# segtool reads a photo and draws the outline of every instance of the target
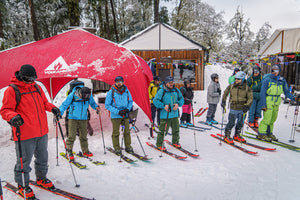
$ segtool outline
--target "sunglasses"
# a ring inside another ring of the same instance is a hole
[[[36,78],[32,77],[29,77],[23,76],[22,79],[24,82],[33,82],[37,79]]]
[[[235,80],[241,80],[243,79],[235,78]]]

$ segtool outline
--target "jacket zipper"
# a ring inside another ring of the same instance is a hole
[[[29,87],[29,91],[32,93],[30,93],[35,103],[36,108],[37,110],[37,114],[40,127],[40,133],[42,137],[42,129],[40,116],[38,110],[39,110],[38,107],[36,100],[34,97],[32,92],[30,88]]]

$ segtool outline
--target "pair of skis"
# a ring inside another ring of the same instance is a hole
[[[221,130],[221,128],[213,124],[210,125],[206,122],[202,121],[198,121],[198,123],[202,124],[215,128],[219,130]],[[225,128],[224,126],[222,130],[226,129]]]
[[[179,160],[184,160],[188,157],[186,156],[181,156],[171,152],[167,150],[163,150],[163,151],[159,149],[153,144],[149,142],[146,142],[147,145],[153,148],[170,156]],[[193,158],[197,158],[200,156],[197,154],[195,154],[183,148],[182,147],[178,148],[174,146],[173,146],[171,142],[167,140],[164,140],[166,143],[175,148],[179,150],[184,153]]]
[[[236,142],[232,144],[230,144],[224,141],[224,135],[219,134],[215,135],[216,134],[211,134],[212,137],[217,139],[227,144],[244,152],[251,155],[255,155],[258,153],[253,151],[252,151],[245,148],[236,144],[238,142]],[[276,151],[276,148],[270,148],[261,146],[247,142],[243,142],[245,143],[242,143],[242,145],[247,145],[258,149],[268,151],[272,151],[270,152]]]
[[[194,116],[197,117],[199,117],[204,114],[204,112],[208,110],[208,107],[204,108],[200,108],[196,113]]]
[[[128,157],[122,153],[121,155],[120,155],[116,153],[114,149],[110,147],[106,147],[107,150],[116,155],[120,157],[121,156],[121,159],[130,164],[132,164],[136,162],[138,161],[136,160],[134,160]],[[133,153],[129,153],[129,154],[142,161],[149,161],[153,158],[149,158],[146,156],[142,156],[134,152]]]
[[[63,152],[61,152],[60,155],[71,163],[71,164],[80,169],[86,169],[87,167],[88,166],[84,165],[77,161],[73,160],[69,160],[69,159],[65,153]],[[96,161],[91,158],[86,156],[82,154],[82,152],[77,153],[73,152],[73,154],[77,156],[77,157],[84,158],[88,160],[93,164],[98,165],[104,165],[105,163],[105,161]]]
[[[58,195],[71,200],[96,200],[93,198],[88,198],[80,196],[70,192],[68,192],[64,190],[58,188],[52,189],[47,189],[41,186],[37,185],[38,184],[34,181],[30,180],[29,184],[39,188],[43,189],[52,193],[56,195]],[[3,186],[3,187],[21,197],[24,198],[21,194],[18,193],[18,188],[15,186],[8,182],[7,181],[5,186]],[[29,200],[40,200],[36,197],[32,198],[27,199]]]

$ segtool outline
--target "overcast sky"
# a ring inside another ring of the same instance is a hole
[[[276,29],[283,28],[296,28],[300,27],[300,0],[202,0],[215,8],[216,12],[225,11],[224,18],[227,23],[232,19],[235,13],[238,6],[240,5],[246,19],[249,18],[251,25],[251,30],[256,33],[263,24],[268,21],[272,27],[271,35]]]

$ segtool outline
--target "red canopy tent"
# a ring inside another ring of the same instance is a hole
[[[0,52],[0,64],[1,74],[0,89],[10,84],[10,78],[14,75],[15,71],[18,71],[23,64],[32,64],[37,70],[38,80],[44,84],[53,100],[61,88],[70,81],[75,78],[84,78],[102,81],[112,85],[116,76],[124,76],[125,83],[132,95],[134,101],[145,113],[151,121],[151,114],[148,90],[149,83],[152,79],[152,74],[146,62],[141,58],[136,56],[129,50],[119,45],[103,39],[81,29],[74,29],[55,36],[7,50]]]

